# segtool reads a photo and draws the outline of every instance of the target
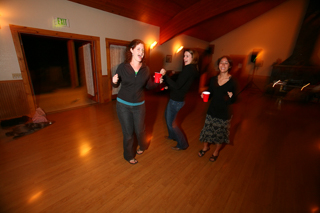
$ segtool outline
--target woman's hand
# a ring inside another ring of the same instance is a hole
[[[233,93],[231,92],[227,92],[230,99],[233,95]]]
[[[117,84],[119,79],[118,74],[115,74],[112,79],[113,83],[116,84]]]
[[[166,71],[163,67],[160,71],[161,74],[164,75],[166,74]]]

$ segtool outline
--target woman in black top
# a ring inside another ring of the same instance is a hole
[[[232,115],[230,111],[230,104],[234,103],[236,99],[235,93],[236,89],[236,84],[234,80],[229,73],[232,66],[232,60],[227,56],[223,56],[218,59],[219,74],[215,76],[210,79],[209,88],[210,96],[211,102],[208,109],[204,126],[200,134],[200,141],[204,143],[204,147],[198,153],[199,157],[202,157],[210,148],[210,144],[216,144],[216,147],[212,155],[209,160],[213,162],[216,161],[223,143],[229,144],[229,133],[230,123]]]
[[[145,119],[144,88],[148,89],[152,89],[159,85],[158,83],[155,83],[151,77],[149,69],[144,62],[144,42],[135,38],[129,45],[126,52],[126,61],[118,66],[116,73],[113,77],[112,82],[113,87],[118,87],[121,83],[121,87],[117,97],[117,114],[122,127],[123,137],[124,158],[131,164],[135,164],[138,162],[135,158],[136,154],[140,155],[147,149],[149,145],[147,141],[146,142],[144,121]],[[134,131],[137,137],[139,148],[134,147]],[[160,83],[164,80],[163,79],[160,80]]]
[[[197,65],[199,58],[198,54],[195,50],[187,49],[184,52],[184,65],[183,69],[179,75],[177,81],[174,81],[165,75],[163,77],[168,86],[170,93],[170,98],[167,107],[165,111],[165,117],[169,136],[166,138],[177,141],[177,146],[171,148],[177,150],[183,150],[188,148],[188,144],[187,139],[180,128],[176,125],[174,123],[177,114],[184,104],[184,100],[187,92],[192,84],[194,80],[198,75]]]

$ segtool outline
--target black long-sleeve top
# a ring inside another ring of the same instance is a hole
[[[185,96],[188,91],[194,80],[198,75],[197,65],[193,64],[189,64],[187,65],[186,65],[178,76],[178,80],[174,81],[169,77],[165,75],[163,78],[167,84],[170,91],[170,99],[175,100],[173,101],[183,102],[185,98]]]
[[[133,103],[138,103],[144,101],[144,91],[143,93],[144,88],[149,89],[153,89],[159,85],[158,83],[154,83],[153,79],[151,77],[149,68],[144,64],[143,63],[141,67],[136,75],[134,70],[130,64],[131,63],[121,63],[118,67],[116,71],[116,74],[118,74],[119,80],[116,85],[112,82],[112,87],[118,87],[121,83],[121,87],[119,92],[117,96],[121,99],[128,102]]]
[[[209,87],[208,91],[210,92],[210,96],[209,97],[211,100],[207,113],[213,117],[219,118],[225,120],[226,120],[230,119],[232,114],[231,113],[230,105],[234,103],[236,100],[236,83],[232,77],[224,84],[220,86],[218,83],[218,78],[219,77],[215,76],[210,79]],[[230,99],[227,92],[232,92],[233,94],[231,98]]]

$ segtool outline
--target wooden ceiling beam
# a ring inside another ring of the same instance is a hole
[[[179,13],[172,19],[162,26],[160,28],[160,39],[159,43],[162,44],[175,36],[196,25],[208,19],[223,13],[242,6],[258,1],[259,0],[227,0],[229,1],[221,0],[201,0],[185,10]]]
[[[224,35],[241,26],[254,19],[284,2],[285,0],[274,0],[270,1],[268,0],[266,1],[259,1],[245,6],[232,11],[226,12],[220,15],[207,20],[183,32],[183,34],[200,39],[205,41],[210,42]]]

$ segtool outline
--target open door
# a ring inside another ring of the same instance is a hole
[[[79,47],[79,61],[81,80],[86,85],[87,93],[87,97],[94,101],[98,102],[97,87],[97,85],[94,79],[96,79],[93,65],[92,61],[91,46],[91,44],[89,43]]]
[[[114,76],[119,65],[120,64],[125,61],[126,46],[122,45],[115,45],[111,44],[110,47],[110,59],[111,73],[111,77],[113,77]],[[121,85],[117,88],[112,87],[112,99],[115,99],[121,87]]]
[[[108,64],[107,62],[108,69],[108,73],[110,81],[111,82],[112,82],[112,78],[115,74],[116,70],[119,65],[120,64],[125,61],[125,56],[126,48],[129,44],[131,42],[127,41],[111,39],[106,38],[106,46],[107,58]],[[121,84],[118,88],[110,87],[111,93],[111,99],[116,99],[119,90],[121,86]]]

